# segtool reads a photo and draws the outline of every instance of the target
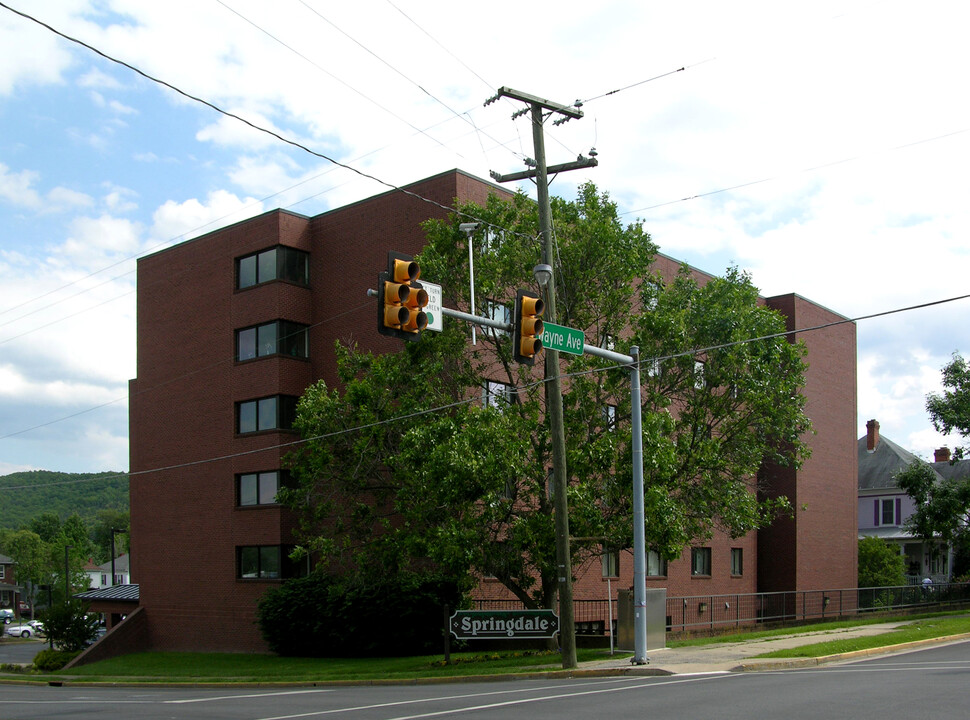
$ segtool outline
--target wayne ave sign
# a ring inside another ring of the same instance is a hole
[[[450,631],[457,639],[500,639],[551,638],[559,631],[559,617],[551,610],[514,610],[512,611],[457,611],[450,617]]]

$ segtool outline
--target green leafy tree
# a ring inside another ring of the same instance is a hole
[[[18,583],[24,585],[32,610],[36,607],[36,599],[40,586],[51,582],[53,575],[50,560],[50,546],[36,533],[30,530],[25,529],[16,531],[6,531],[0,539],[0,545],[16,564],[16,578]]]
[[[970,367],[962,356],[955,353],[951,361],[942,370],[944,392],[940,393],[932,393],[927,396],[926,407],[936,430],[947,435],[955,431],[964,437],[970,435]],[[956,448],[956,458],[963,458],[964,448]]]
[[[116,556],[128,552],[130,516],[128,510],[106,509],[97,511],[95,522],[90,526],[90,537],[94,547],[95,559],[99,564],[111,560],[112,536],[114,540]],[[112,530],[121,530],[125,532],[112,535]]]
[[[424,332],[418,342],[404,343],[399,352],[378,356],[337,345],[339,389],[318,382],[301,398],[296,425],[307,441],[291,461],[296,484],[281,496],[301,513],[305,548],[332,560],[393,568],[428,560],[459,575],[469,571],[496,578],[529,606],[552,606],[556,588],[553,506],[547,483],[551,452],[544,411],[542,367],[514,364],[507,334],[481,329],[473,347],[468,324],[450,321],[442,333]],[[721,530],[738,537],[765,523],[784,501],[760,501],[754,481],[764,460],[797,464],[808,454],[802,438],[811,427],[803,412],[804,348],[782,336],[745,344],[739,341],[785,333],[784,319],[761,304],[748,276],[735,270],[702,286],[685,267],[668,287],[647,273],[657,249],[638,224],[623,226],[609,197],[586,184],[573,202],[552,199],[557,253],[558,324],[583,330],[586,343],[626,350],[635,344],[641,347],[647,540],[668,558],[675,558],[687,544]],[[561,355],[571,535],[604,538],[608,548],[628,548],[632,542],[630,393],[628,370],[590,356]],[[420,257],[423,277],[443,285],[447,307],[470,310],[467,245],[458,225],[468,214],[486,221],[475,251],[476,306],[480,314],[500,315],[500,307],[510,308],[517,288],[531,286],[530,270],[540,259],[535,203],[518,194],[510,203],[492,197],[484,208],[469,204],[447,222],[426,222],[428,243]],[[603,551],[600,542],[572,542],[574,565]]]
[[[99,621],[96,615],[88,615],[87,606],[79,601],[74,600],[63,603],[58,603],[42,612],[41,619],[44,624],[45,633],[55,648],[63,651],[74,652],[82,650],[92,641],[96,638],[99,627]]]
[[[47,511],[32,518],[26,528],[38,535],[44,542],[49,543],[55,542],[62,535],[62,525],[60,517],[56,512]]]
[[[955,548],[956,554],[954,573],[958,575],[965,571],[970,539],[968,528],[970,521],[970,478],[942,478],[925,462],[916,460],[895,476],[896,484],[914,500],[915,510],[905,523],[914,536],[927,540],[937,539]],[[930,547],[939,550],[934,542]]]
[[[879,538],[871,537],[859,539],[858,546],[858,588],[890,587],[899,586],[905,584],[905,563],[897,547],[890,544]]]

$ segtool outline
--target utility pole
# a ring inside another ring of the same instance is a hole
[[[546,406],[549,415],[552,452],[555,535],[560,613],[560,635],[563,669],[570,669],[577,666],[574,612],[573,605],[567,495],[567,476],[561,383],[558,351],[546,349],[544,370]],[[486,101],[486,106],[501,97],[507,97],[526,103],[529,109],[517,112],[513,118],[531,111],[535,160],[535,169],[503,176],[493,172],[491,176],[499,182],[504,182],[535,177],[538,196],[538,208],[543,251],[542,262],[552,267],[555,256],[552,238],[551,209],[548,190],[548,173],[597,166],[597,159],[580,157],[574,162],[547,168],[545,156],[543,127],[544,111],[561,115],[560,122],[581,118],[584,114],[578,108],[562,105],[502,86],[496,96]],[[557,321],[555,277],[545,285],[545,318],[552,323]]]

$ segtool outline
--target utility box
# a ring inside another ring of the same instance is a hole
[[[646,616],[647,644],[647,650],[653,650],[665,648],[666,622],[666,588],[646,589],[644,612]],[[617,622],[617,649],[635,651],[635,620],[634,591],[621,589],[618,593]]]

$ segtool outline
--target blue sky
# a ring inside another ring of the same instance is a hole
[[[456,167],[481,177],[520,170],[532,146],[528,123],[511,119],[513,103],[482,104],[502,85],[565,103],[583,99],[584,118],[546,131],[549,162],[566,162],[595,146],[601,166],[555,179],[553,193],[571,198],[576,184],[589,179],[610,193],[629,222],[641,221],[665,253],[717,274],[733,263],[749,271],[765,295],[796,292],[850,318],[968,294],[970,99],[964,89],[970,51],[963,35],[970,9],[955,1],[914,6],[904,2],[730,3],[551,2],[474,4],[369,0],[335,6],[318,0],[206,0],[158,3],[114,0],[3,0],[7,4],[181,89],[388,183],[403,184]],[[246,127],[0,7],[0,462],[0,473],[32,468],[74,471],[127,470],[127,382],[135,373],[134,258],[277,206],[311,215],[388,189],[384,186]],[[956,439],[937,436],[924,411],[925,394],[939,388],[940,369],[954,351],[968,352],[967,300],[859,323],[859,436],[868,418],[879,418],[883,434],[923,456]]]

